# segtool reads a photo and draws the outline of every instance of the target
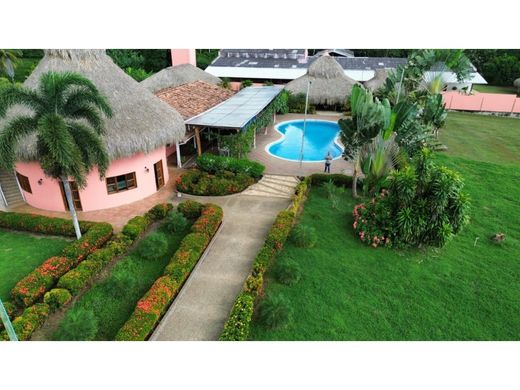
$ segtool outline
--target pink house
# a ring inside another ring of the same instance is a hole
[[[137,82],[120,69],[103,50],[46,50],[44,57],[24,84],[27,88],[35,88],[41,75],[48,71],[74,71],[82,74],[92,81],[108,99],[114,113],[113,117],[106,121],[106,132],[104,139],[111,161],[105,178],[100,179],[96,169],[89,174],[87,186],[80,190],[72,183],[75,204],[78,210],[88,211],[109,208],[137,201],[153,194],[168,182],[167,156],[176,152],[173,145],[182,140],[185,134],[185,125],[182,116],[175,110]],[[19,150],[20,161],[16,164],[16,179],[26,202],[30,205],[41,209],[64,212],[67,208],[60,182],[46,176],[36,160],[35,138],[28,138],[23,141]]]

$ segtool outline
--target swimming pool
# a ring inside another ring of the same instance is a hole
[[[317,162],[324,161],[326,155],[329,151],[335,159],[340,158],[342,154],[343,149],[336,141],[340,130],[336,121],[314,120],[306,120],[305,133],[303,151],[303,162]],[[275,126],[275,129],[282,134],[282,138],[266,146],[266,151],[273,156],[283,159],[293,161],[300,161],[303,129],[304,120],[295,120],[283,122]]]

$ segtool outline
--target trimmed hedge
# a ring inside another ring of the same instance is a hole
[[[27,307],[29,306],[41,298],[56,282],[60,276],[64,274],[72,268],[74,264],[74,262],[68,258],[55,256],[57,257],[51,257],[17,283],[11,292],[11,296],[16,304],[21,307]]]
[[[254,299],[252,295],[242,292],[238,296],[232,309],[229,318],[224,326],[224,330],[220,337],[221,342],[231,340],[242,341],[247,340],[249,329],[249,325],[252,318],[254,307]]]
[[[347,175],[339,174],[333,174],[317,173],[319,174],[314,174],[310,176],[310,184],[315,185],[319,185],[331,181],[337,186],[349,187],[352,186],[352,177]],[[359,181],[358,184],[359,187]]]
[[[41,298],[45,292],[55,285],[59,278],[77,265],[98,248],[105,244],[112,234],[112,226],[107,223],[91,223],[89,229],[85,232],[80,240],[76,240],[62,250],[62,256],[53,257],[47,260],[33,271],[17,283],[11,292],[14,302],[21,307],[26,307],[32,304]],[[46,233],[51,233],[47,229]],[[42,231],[39,227],[38,232]]]
[[[186,172],[176,180],[176,187],[178,191],[183,193],[202,196],[221,196],[233,194],[244,191],[246,188],[255,183],[255,178],[241,173],[237,174],[227,171],[211,174],[197,169],[193,169]]]
[[[116,340],[123,341],[144,341],[152,332],[162,316],[166,311],[202,255],[208,244],[222,222],[223,212],[219,206],[212,204],[203,205],[193,201],[188,201],[180,204],[178,210],[187,216],[193,216],[196,210],[200,210],[200,215],[191,228],[191,233],[185,236],[168,264],[165,268],[164,275],[160,277],[138,303],[131,316],[116,335]]]
[[[72,295],[68,290],[60,288],[55,288],[45,293],[44,297],[44,301],[49,307],[51,311],[55,311],[66,304],[72,299]]]
[[[267,236],[263,246],[258,253],[253,263],[253,268],[245,282],[242,291],[237,297],[219,340],[224,341],[240,341],[247,340],[253,313],[255,300],[262,292],[263,288],[264,274],[277,253],[282,249],[290,233],[295,222],[295,216],[299,213],[308,192],[309,186],[312,181],[311,177],[307,177],[299,183],[296,187],[292,202],[288,210],[281,211],[277,216]]]
[[[30,214],[11,212],[0,212],[0,227],[15,230],[26,231],[36,233],[52,235],[58,235],[75,237],[75,231],[71,220],[59,218],[48,217],[34,214]],[[82,233],[86,232],[95,224],[94,222],[80,221],[80,229]]]
[[[123,227],[122,232],[112,237],[110,241],[102,248],[94,252],[84,261],[64,275],[59,280],[57,286],[68,290],[74,295],[78,294],[82,289],[86,287],[90,280],[114,258],[125,253],[128,249],[135,241],[139,237],[147,230],[151,223],[163,219],[173,207],[171,204],[160,203],[154,206],[146,213],[142,216],[135,217],[129,220],[127,224]]]
[[[231,157],[219,156],[207,153],[205,153],[197,158],[196,162],[199,169],[206,172],[214,174],[218,172],[228,171],[237,174],[243,174],[258,179],[261,177],[266,167],[257,162],[246,159],[235,158]]]
[[[18,339],[22,341],[29,340],[34,331],[41,327],[49,315],[50,309],[46,303],[38,303],[25,309],[21,315],[13,320],[12,325],[18,337]],[[4,330],[0,335],[0,339],[8,340],[9,339],[6,331]]]
[[[183,202],[182,202],[178,205],[177,210],[183,214],[186,218],[194,220],[195,219],[199,217],[204,207],[204,205],[198,202],[191,200],[187,200]]]

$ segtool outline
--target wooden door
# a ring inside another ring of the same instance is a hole
[[[165,183],[164,180],[163,168],[162,159],[155,163],[154,165],[154,169],[156,186],[157,190],[158,190],[163,187]]]
[[[80,197],[79,190],[76,183],[73,181],[69,181],[70,186],[73,200],[74,206],[77,211],[82,211],[82,206]],[[66,210],[69,211],[69,206],[66,197],[63,182],[60,181],[60,188],[63,200],[65,207]]]

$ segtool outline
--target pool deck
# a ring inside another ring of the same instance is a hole
[[[300,162],[294,162],[278,158],[266,152],[265,147],[269,144],[281,138],[283,136],[275,130],[274,125],[267,128],[267,134],[258,134],[256,140],[256,147],[250,152],[248,157],[265,165],[267,174],[298,176],[306,176],[315,173],[324,172],[324,162],[303,162],[300,167]],[[352,174],[353,167],[351,163],[346,161],[342,158],[333,160],[331,167],[331,173],[339,173]],[[319,112],[318,114],[306,116],[309,119],[317,119],[331,121],[336,121],[342,117],[339,113]],[[303,114],[288,114],[284,115],[277,115],[275,125],[285,121],[303,119]]]

